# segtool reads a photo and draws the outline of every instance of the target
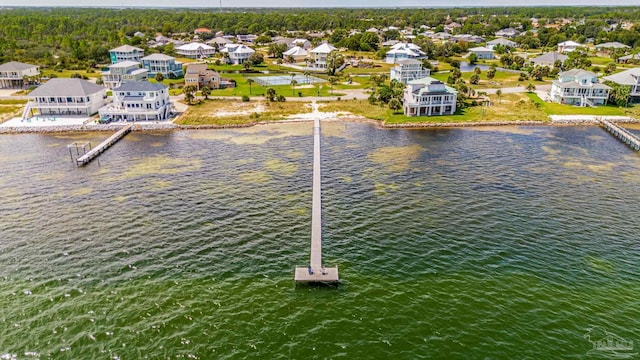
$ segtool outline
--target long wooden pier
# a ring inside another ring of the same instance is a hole
[[[337,267],[327,268],[323,267],[322,262],[322,229],[321,212],[322,208],[321,201],[321,174],[320,151],[320,123],[319,119],[314,119],[314,151],[313,174],[312,218],[311,247],[310,265],[306,267],[296,267],[294,279],[298,283],[337,283],[339,280]]]
[[[603,128],[629,146],[636,151],[640,151],[640,138],[622,127],[615,124],[609,121],[604,119],[600,119],[599,121]]]
[[[111,146],[120,140],[132,130],[133,125],[127,125],[119,130],[97,146],[81,156],[76,159],[76,165],[81,166],[86,165],[102,153]]]

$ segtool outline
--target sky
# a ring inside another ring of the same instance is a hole
[[[640,6],[640,0],[531,0],[525,1],[503,0],[377,0],[324,0],[320,1],[314,0],[222,0],[222,7],[280,7],[284,8],[293,7],[397,7],[442,7],[497,6],[622,6],[634,5]],[[53,6],[110,7],[215,7],[220,7],[220,0],[138,0],[134,1],[124,0],[24,0],[20,1],[12,0],[0,0],[0,6],[32,6],[49,7]]]

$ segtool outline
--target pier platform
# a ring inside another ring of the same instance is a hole
[[[121,139],[126,135],[132,130],[133,125],[128,125],[119,130],[97,146],[85,154],[80,157],[76,158],[76,165],[79,166],[86,165],[103,152]]]
[[[309,274],[308,267],[296,267],[295,272],[295,279],[296,283],[337,283],[339,280],[338,271],[338,267],[326,268],[321,268],[313,270],[313,274]]]

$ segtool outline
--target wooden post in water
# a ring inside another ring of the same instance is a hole
[[[338,272],[337,267],[325,268],[322,265],[322,226],[321,213],[322,209],[321,198],[321,173],[320,150],[320,123],[319,119],[314,119],[314,151],[313,174],[312,218],[311,247],[310,263],[308,267],[296,267],[294,279],[298,283],[335,283],[339,281]]]

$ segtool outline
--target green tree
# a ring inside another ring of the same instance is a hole
[[[526,88],[529,93],[530,91],[530,93],[536,90],[536,86],[532,83],[529,83]]]
[[[498,96],[498,100],[499,104],[501,102],[502,90],[500,89],[498,89],[495,94],[496,94],[497,98]]]
[[[342,54],[335,50],[330,52],[327,56],[327,70],[329,75],[335,75],[337,69],[341,67],[344,63],[344,59],[342,55]]]
[[[469,80],[470,84],[474,84],[475,85],[479,84],[480,78],[478,74],[473,74],[470,78]]]
[[[248,77],[247,82],[249,84],[250,96],[252,93],[252,84],[256,81],[250,78],[249,79]]]
[[[292,78],[291,82],[292,90],[292,96],[296,95],[295,94],[295,86],[296,86],[298,82],[294,79]]]
[[[184,97],[186,102],[190,105],[194,99],[197,88],[193,85],[185,85],[183,89]]]
[[[487,70],[486,75],[487,79],[490,81],[495,77],[496,73],[496,72],[495,68],[489,68],[491,69]]]
[[[331,86],[331,93],[333,96],[333,86],[338,83],[338,78],[334,76],[330,76],[328,79],[329,82]]]
[[[477,63],[478,58],[476,54],[474,53],[470,53],[468,57],[468,63],[472,65]]]
[[[155,76],[155,80],[159,83],[162,83],[164,80],[164,76],[161,72],[157,72]]]
[[[203,86],[201,89],[201,93],[203,97],[204,95],[205,100],[208,100],[208,97],[211,93],[211,89],[207,86]]]
[[[611,87],[611,89],[609,93],[609,97],[608,101],[622,107],[623,106],[627,106],[631,90],[631,87],[627,85],[621,85],[611,81],[604,81],[605,84]]]
[[[265,96],[268,101],[272,102],[277,100],[277,95],[276,90],[270,87],[266,89],[266,93]]]
[[[394,97],[394,98],[391,99],[388,104],[389,107],[393,112],[394,113],[398,112],[398,110],[402,109],[402,105],[401,101]]]

